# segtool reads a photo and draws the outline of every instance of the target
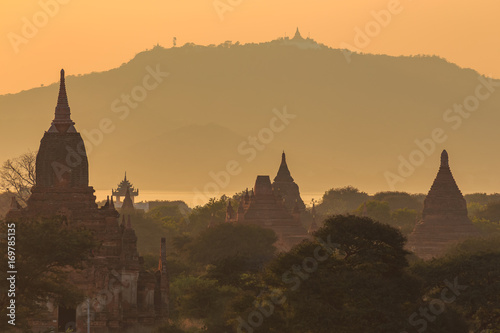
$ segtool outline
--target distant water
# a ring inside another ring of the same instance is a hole
[[[193,207],[194,205],[199,203],[195,197],[195,193],[191,192],[158,191],[152,190],[140,190],[139,196],[135,198],[135,202],[147,201],[164,200],[172,201],[179,200],[186,202],[188,206]],[[311,206],[311,198],[317,200],[321,199],[324,193],[314,192],[305,192],[301,193],[301,197],[307,206]],[[105,200],[107,196],[112,193],[108,190],[96,190],[95,194],[97,198],[97,201]],[[205,200],[204,203],[208,202],[208,200]]]

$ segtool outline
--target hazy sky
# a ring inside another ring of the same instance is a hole
[[[500,3],[496,0],[462,1],[440,0],[357,0],[353,1],[339,0],[216,0],[147,0],[143,1],[105,0],[1,0],[0,5],[0,94],[11,93],[54,82],[59,68],[64,67],[68,74],[82,74],[114,68],[129,60],[137,53],[158,44],[169,48],[175,35],[179,46],[189,42],[200,44],[217,44],[229,40],[243,43],[268,41],[284,35],[292,35],[298,25],[302,33],[332,47],[351,46],[368,53],[383,53],[393,55],[436,54],[463,67],[473,68],[484,74],[500,77],[500,44],[495,38],[500,30],[500,21],[497,17],[500,10]],[[362,29],[371,28],[369,40],[356,40],[356,28]],[[383,24],[375,23],[374,12],[392,9],[390,16],[379,14]]]

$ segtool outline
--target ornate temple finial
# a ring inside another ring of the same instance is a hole
[[[65,84],[65,74],[64,69],[61,69],[60,76],[60,83],[58,99],[57,104],[55,110],[55,116],[51,126],[48,132],[57,132],[61,133],[72,132],[76,132],[74,127],[74,123],[71,119],[70,114],[70,109],[67,96]]]
[[[449,167],[449,159],[448,154],[446,150],[443,150],[441,156],[441,167]]]
[[[60,74],[60,83],[58,100],[57,107],[60,108],[65,108],[69,109],[69,105],[67,97],[66,89],[65,84],[65,74],[64,69],[61,69]]]
[[[126,183],[127,179],[126,170],[125,172],[124,180]]]

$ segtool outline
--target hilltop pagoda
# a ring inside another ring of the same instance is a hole
[[[133,186],[127,178],[127,175],[125,171],[125,175],[124,178],[119,184],[116,190],[112,190],[112,195],[116,197],[116,202],[118,203],[122,202],[120,200],[121,197],[126,197],[126,194],[128,190],[129,192],[132,203],[134,203],[134,198],[139,195],[139,190],[134,188]]]
[[[300,41],[305,39],[301,36],[301,35],[298,27],[297,26],[296,32],[293,38],[293,40],[298,40]]]
[[[421,221],[416,224],[414,231],[409,235],[407,248],[418,256],[425,260],[443,255],[447,248],[451,245],[471,237],[476,237],[481,234],[472,223],[468,217],[467,207],[466,202],[454,179],[449,166],[449,160],[447,150],[443,150],[441,157],[441,164],[439,170],[430,190],[424,202],[424,206]]]
[[[325,46],[319,44],[314,40],[308,37],[306,38],[302,37],[298,27],[297,27],[296,31],[293,37],[293,38],[286,37],[278,39],[279,44],[283,45],[292,46],[296,47],[300,49],[320,49]]]

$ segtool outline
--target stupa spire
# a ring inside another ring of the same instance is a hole
[[[294,180],[291,176],[290,172],[287,165],[285,152],[283,150],[281,164],[278,171],[277,175],[274,179],[274,182],[293,182]]]
[[[57,103],[55,110],[55,116],[51,126],[48,132],[57,132],[61,133],[72,132],[76,132],[74,125],[75,124],[71,119],[70,115],[71,115],[66,91],[65,80],[65,74],[64,69],[61,69],[60,76],[60,82],[59,93]]]
[[[467,215],[467,210],[465,200],[455,181],[449,166],[449,157],[447,151],[443,149],[441,156],[441,161],[439,170],[424,203],[423,216],[430,214],[434,214],[437,207],[448,207],[450,213],[463,215]]]
[[[299,29],[297,26],[296,32],[294,36],[294,39],[302,39],[302,37],[300,33]]]
[[[441,156],[441,164],[440,166],[441,168],[445,167],[449,167],[449,159],[448,154],[446,150],[443,150]]]
[[[121,207],[122,212],[127,211],[135,211],[134,205],[130,194],[130,188],[127,186],[125,194],[125,199],[124,197],[123,203]]]
[[[450,244],[463,240],[469,237],[474,237],[479,236],[479,232],[468,217],[466,201],[456,183],[449,166],[449,159],[447,151],[443,150],[441,157],[441,161],[439,170],[429,192],[424,201],[424,207],[422,213],[422,220],[417,223],[413,232],[409,235],[408,240],[407,247],[423,259],[428,259],[442,255]]]

